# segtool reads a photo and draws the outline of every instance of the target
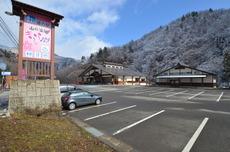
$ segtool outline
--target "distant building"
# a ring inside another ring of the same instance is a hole
[[[126,85],[146,85],[146,76],[141,73],[125,67],[121,64],[106,62],[102,64],[92,64],[87,67],[79,76],[82,80],[82,83],[87,84],[107,84]]]
[[[179,62],[177,65],[173,67],[161,72],[155,76],[156,80],[156,84],[161,85],[181,86],[195,86],[212,87],[216,87],[217,83],[217,75],[212,73],[189,67],[190,66],[181,65]]]

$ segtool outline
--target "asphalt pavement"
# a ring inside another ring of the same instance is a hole
[[[69,111],[70,115],[86,123],[101,132],[109,135],[127,144],[137,151],[144,152],[189,152],[226,152],[230,151],[230,90],[223,90],[203,88],[179,88],[132,86],[79,86],[84,89],[103,96],[103,103],[99,106],[92,105],[80,107],[73,111]]]

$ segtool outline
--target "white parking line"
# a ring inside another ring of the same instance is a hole
[[[171,94],[166,96],[167,97],[175,96],[175,95],[187,92],[187,90],[186,90],[184,91],[183,91]]]
[[[224,92],[222,92],[219,97],[216,101],[216,102],[220,102],[221,97],[223,96]]]
[[[149,90],[141,91],[134,94],[141,94],[149,92],[153,92],[160,91],[163,89],[159,89],[155,90]]]
[[[118,90],[114,92],[120,92],[129,93],[134,92],[139,90],[126,89],[122,90]]]
[[[93,119],[101,117],[107,115],[121,111],[129,109],[136,107],[136,105],[132,105],[134,106],[131,106],[119,109],[109,112],[98,115],[84,119],[84,121],[92,120]]]
[[[132,90],[136,91],[134,90],[139,89],[139,87],[132,87],[128,88],[123,88],[115,91],[117,92],[130,91],[131,90],[132,92]]]
[[[188,98],[189,100],[204,93],[204,91],[200,92]]]
[[[217,97],[219,95],[215,94],[206,93],[201,96],[213,97]],[[195,94],[189,93],[184,93],[187,94],[193,95]]]
[[[121,92],[129,90],[130,89],[122,89],[118,90],[114,90],[114,92]]]
[[[137,92],[134,94],[142,94],[148,92],[152,92],[154,90],[146,90],[148,91],[143,91]]]
[[[83,108],[70,111],[69,110],[70,113],[84,110],[94,108],[100,107],[113,104],[118,103],[115,101],[113,102],[111,102],[107,103],[94,106],[88,107]]]
[[[165,93],[171,92],[175,90],[176,89],[172,89],[168,91],[166,91],[158,92],[150,94],[148,95],[153,95]]]
[[[162,110],[158,112],[145,118],[138,121],[134,123],[119,130],[113,133],[113,135],[116,135],[124,131],[137,125],[155,116],[160,114],[161,113],[162,113],[166,110]]]
[[[190,152],[191,149],[194,144],[199,136],[204,127],[209,119],[210,118],[205,117],[207,118],[204,118],[204,119],[196,131],[193,135],[192,137],[182,151],[183,152]]]
[[[103,92],[116,91],[116,89],[115,89],[109,88],[111,89],[107,89],[95,90],[89,91],[94,93],[99,92]]]

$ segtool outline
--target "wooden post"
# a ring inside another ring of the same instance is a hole
[[[115,79],[113,74],[112,77],[112,84],[114,85],[115,84],[115,80],[113,79]]]
[[[213,78],[213,74],[212,77],[212,87],[214,87]]]
[[[102,74],[102,70],[100,70],[100,76],[101,84],[103,84],[103,79]]]
[[[82,78],[82,84],[86,83],[84,81],[84,77],[82,75],[81,80]]]
[[[51,30],[51,69],[50,73],[51,71],[50,75],[50,79],[53,80],[54,80],[55,77],[54,64],[55,61],[54,56],[55,44],[54,46],[55,42],[55,29],[54,25],[52,25]]]
[[[132,77],[132,86],[133,84],[133,75]]]
[[[20,16],[19,31],[19,43],[18,58],[18,79],[21,80],[23,78],[22,73],[23,67],[22,63],[23,43],[23,37],[24,21],[24,16]]]
[[[202,76],[202,86],[204,86],[204,81]]]
[[[125,77],[123,74],[123,85],[125,85],[124,79]]]

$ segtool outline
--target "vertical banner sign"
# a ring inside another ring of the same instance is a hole
[[[40,60],[44,60],[49,61],[51,58],[51,22],[47,19],[43,17],[41,17],[37,15],[31,15],[31,14],[24,17],[24,21],[23,40],[23,44],[22,57],[25,59]]]

